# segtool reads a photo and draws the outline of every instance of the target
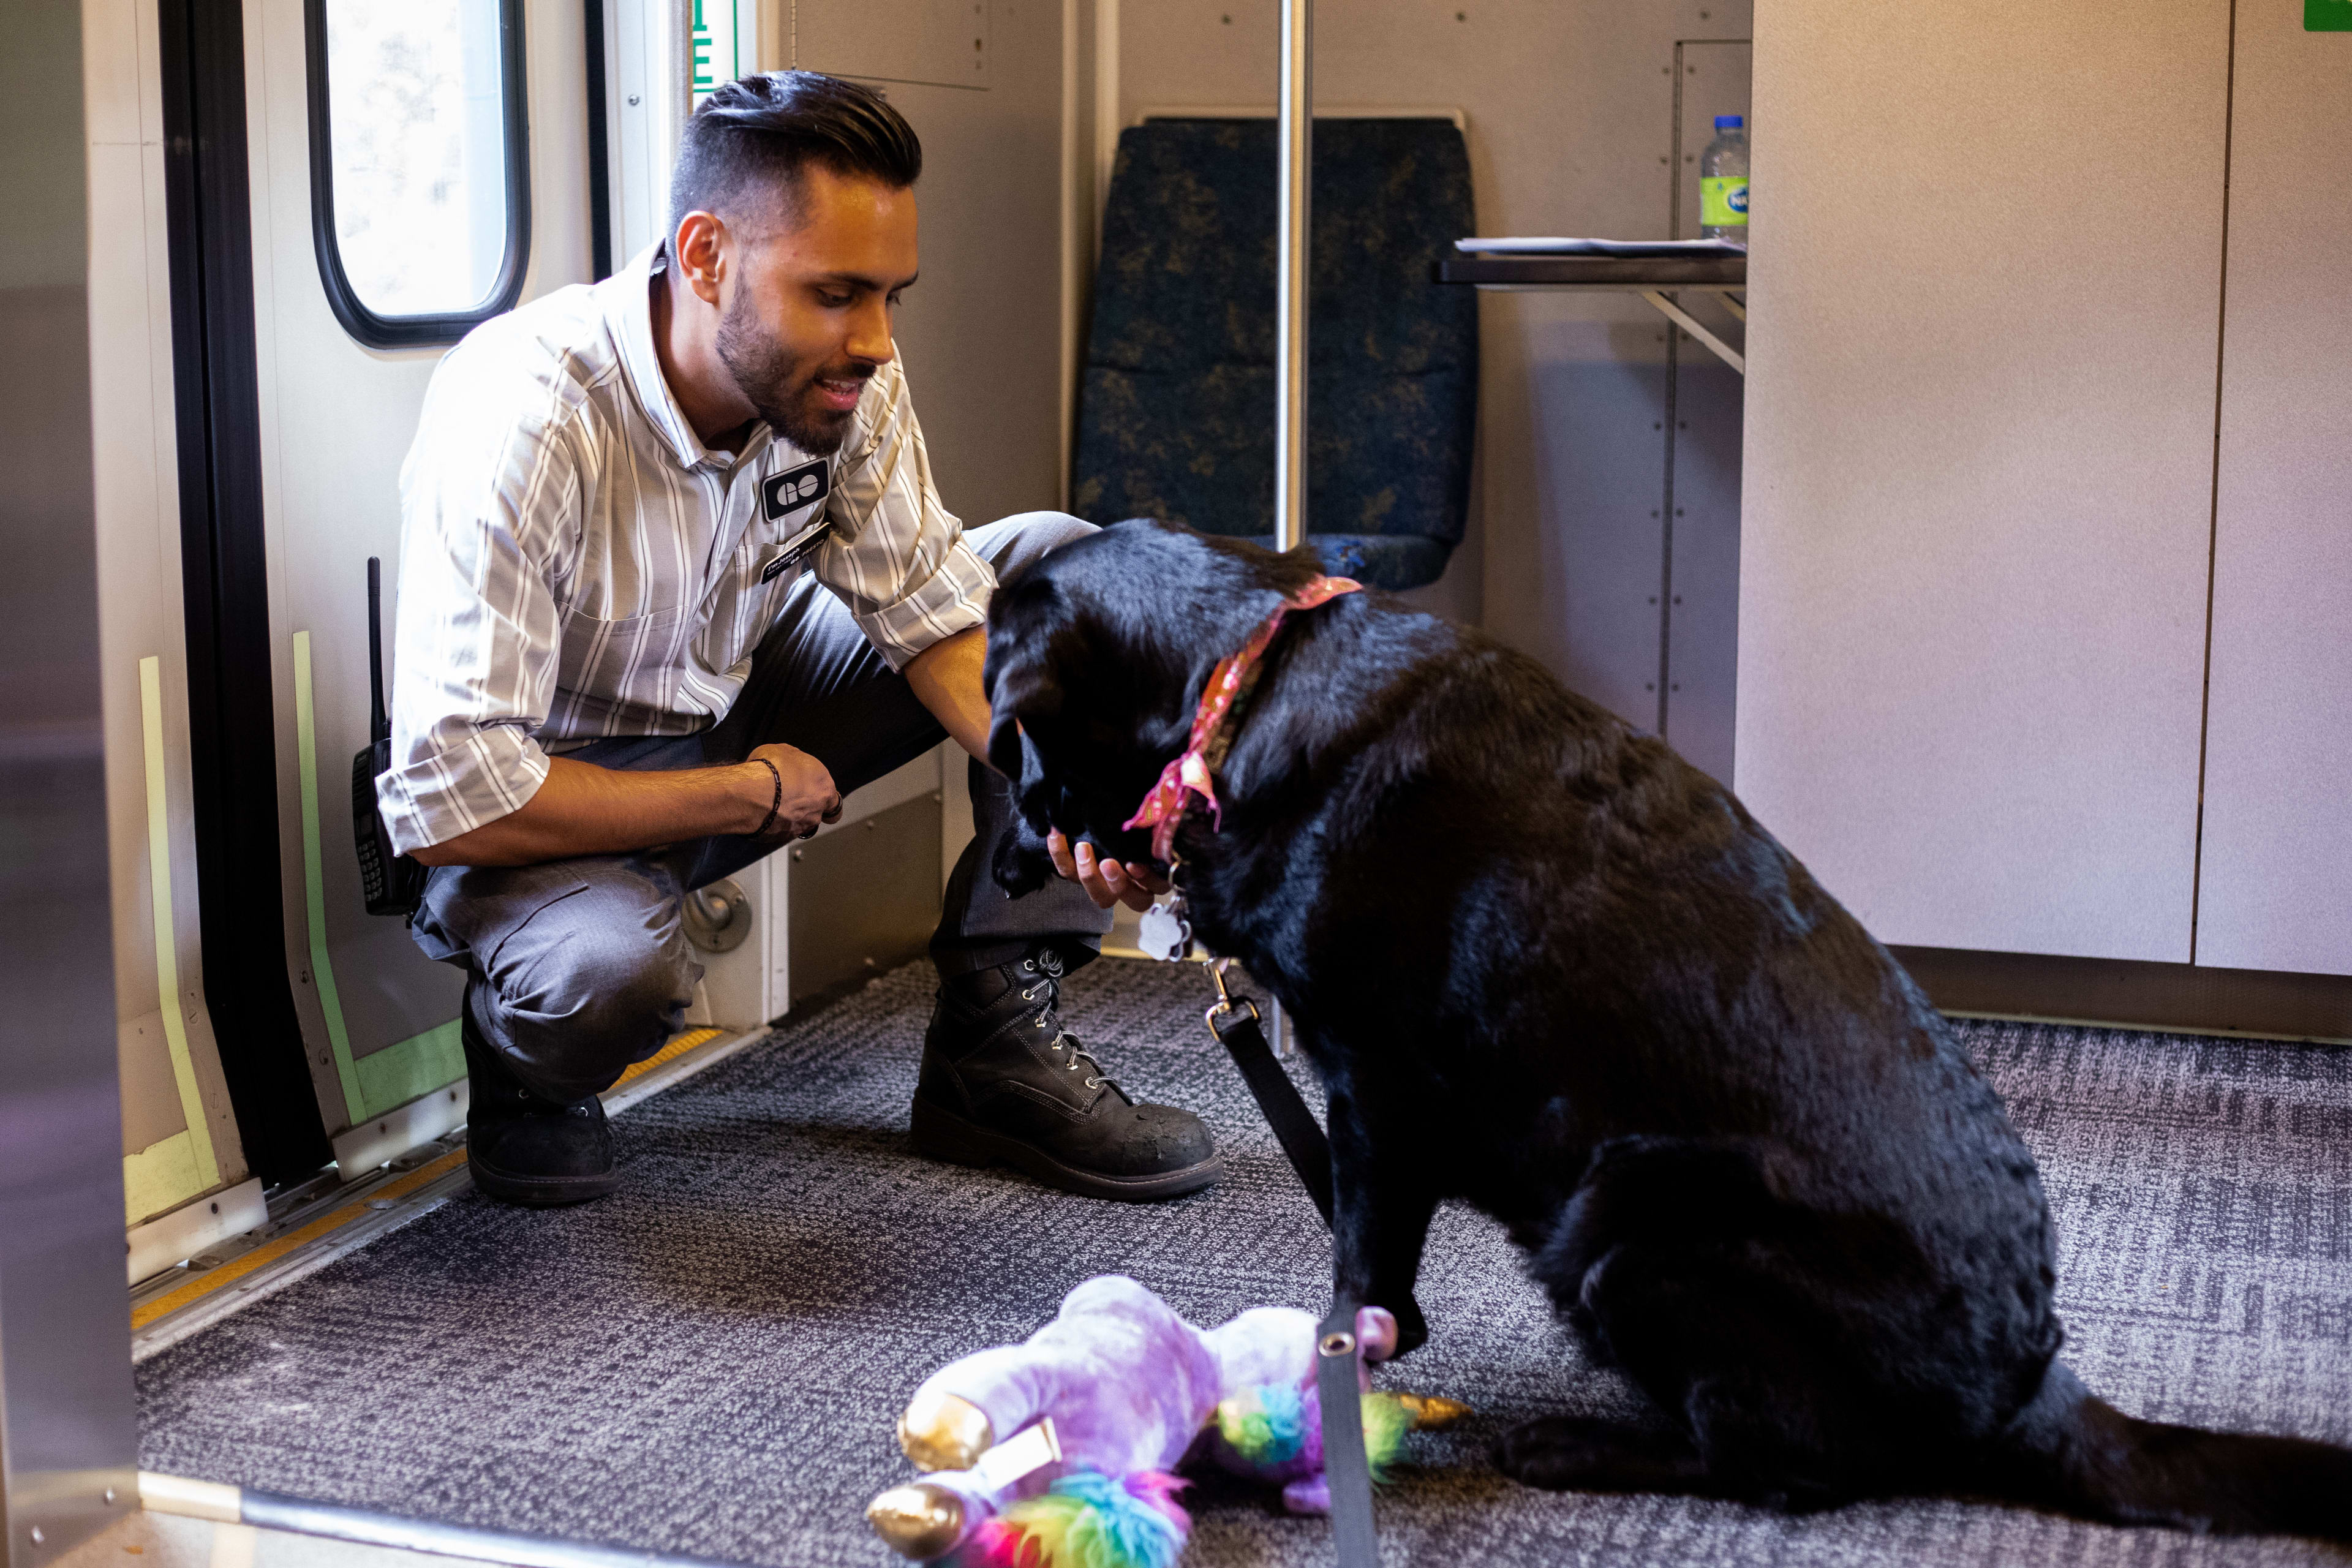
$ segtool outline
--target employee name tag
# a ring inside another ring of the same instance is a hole
[[[787,542],[782,552],[767,563],[761,572],[760,581],[763,584],[771,582],[793,566],[815,549],[824,537],[828,525],[824,519],[821,518]]]
[[[829,490],[829,469],[826,461],[819,459],[767,478],[761,483],[765,519],[772,521],[824,499]]]

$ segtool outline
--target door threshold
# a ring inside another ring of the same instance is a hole
[[[461,1127],[346,1184],[331,1169],[280,1194],[270,1203],[270,1222],[140,1283],[131,1293],[132,1362],[141,1362],[436,1208],[471,1184]],[[648,1060],[633,1065],[601,1098],[609,1114],[616,1114],[766,1037],[765,1026],[734,1033],[709,1027],[682,1032]]]
[[[520,1568],[740,1568],[716,1561],[541,1536],[448,1524],[356,1508],[308,1501],[255,1489],[143,1471],[138,1476],[142,1509],[150,1513],[212,1522],[216,1529],[352,1543],[396,1552],[398,1561],[422,1565],[456,1560]],[[211,1561],[256,1562],[257,1540],[225,1541],[215,1535]],[[326,1553],[288,1553],[294,1561],[315,1561]]]

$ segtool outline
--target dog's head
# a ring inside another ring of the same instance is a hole
[[[1053,875],[1042,836],[1053,827],[1124,861],[1150,858],[1150,833],[1124,828],[1169,760],[1183,749],[1202,689],[1216,660],[1237,648],[1281,601],[1320,571],[1306,549],[1280,555],[1244,542],[1202,535],[1174,525],[1137,519],[1064,547],[1000,585],[992,602],[984,676],[992,716],[988,761],[1012,782],[1027,834],[1001,851],[992,870],[1009,892],[1027,892]]]

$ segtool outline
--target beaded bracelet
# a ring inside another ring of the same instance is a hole
[[[773,780],[773,794],[770,808],[759,826],[750,836],[755,837],[765,837],[780,812],[782,797],[781,773],[772,762],[763,757],[754,757],[750,760],[768,767]]]

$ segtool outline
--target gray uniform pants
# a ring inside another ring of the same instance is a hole
[[[677,1033],[702,972],[680,925],[682,895],[741,868],[774,847],[725,836],[634,854],[589,856],[518,868],[440,867],[431,872],[412,932],[427,955],[467,969],[467,1006],[476,1029],[527,1085],[565,1101],[604,1089]],[[946,739],[942,727],[859,631],[844,605],[806,574],[792,587],[778,623],[755,651],[750,678],[730,714],[713,728],[688,737],[610,737],[566,755],[617,769],[679,769],[740,762],[758,744],[786,742],[818,758],[844,795],[916,758]],[[1076,885],[1058,881],[1016,900],[1008,899],[988,873],[997,845],[1015,828],[1007,782],[975,762],[971,770],[975,836],[952,874],[931,952],[944,973],[962,973],[1016,956],[1041,938],[1094,949],[1111,921]],[[1093,528],[1063,513],[1035,512],[968,531],[967,538],[1002,579]]]

